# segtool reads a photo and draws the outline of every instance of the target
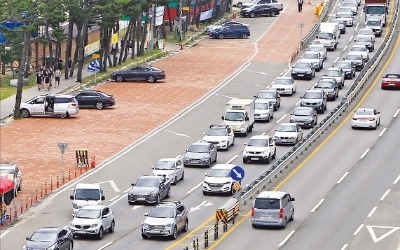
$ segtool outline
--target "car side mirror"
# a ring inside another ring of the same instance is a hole
[[[245,117],[245,121],[249,121],[249,117]]]
[[[132,183],[131,186],[135,186],[135,183]]]
[[[221,116],[221,119],[224,120],[224,116]]]
[[[317,39],[320,37],[317,35],[316,38]]]
[[[74,199],[73,195],[70,195],[70,199],[73,200]]]
[[[291,201],[295,201],[295,197],[294,199],[292,196]]]
[[[105,196],[101,196],[101,200],[105,200]]]
[[[30,237],[26,237],[26,240],[30,240]]]
[[[183,151],[186,153],[189,151],[186,149]]]
[[[205,176],[208,176],[208,173],[205,173]]]
[[[148,216],[148,213],[145,213],[144,216]]]
[[[376,114],[380,114],[380,111],[377,111]]]

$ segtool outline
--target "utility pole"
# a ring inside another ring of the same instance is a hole
[[[179,0],[179,30],[178,28],[179,34],[178,33],[179,40],[179,44],[181,43],[182,39],[182,0]]]

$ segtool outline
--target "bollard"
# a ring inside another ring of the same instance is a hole
[[[80,167],[80,175],[82,175],[82,167]]]
[[[68,169],[68,181],[72,180],[71,179],[70,169],[69,171]]]
[[[206,230],[204,234],[204,240],[205,238],[204,244],[204,248],[208,248],[209,244],[208,239],[208,230]]]
[[[29,209],[28,208],[28,197],[26,197],[26,199],[25,210]]]
[[[183,43],[180,43],[179,46],[179,50],[183,50]]]
[[[214,225],[214,240],[217,240],[218,238],[218,223],[217,221]]]
[[[66,183],[65,182],[65,179],[64,172],[62,172],[62,184]]]
[[[21,204],[20,211],[21,215],[23,212],[23,205]]]
[[[77,178],[76,168],[74,168],[74,178]]]
[[[47,195],[47,182],[45,182],[45,191],[44,195]]]
[[[59,176],[57,176],[57,178],[56,187],[59,188]]]
[[[50,192],[54,191],[53,190],[53,183],[51,178],[50,185]]]
[[[35,202],[39,201],[38,200],[38,191],[36,188],[35,197]]]
[[[196,238],[196,249],[199,249],[199,240],[200,239]]]
[[[30,201],[31,201],[30,206],[33,206],[33,198],[31,194]]]
[[[10,209],[9,214],[9,220],[11,223],[12,219],[12,210],[10,207],[9,211]]]
[[[17,208],[15,208],[14,213],[14,218],[17,218]]]
[[[40,193],[40,198],[44,197],[43,196],[43,190],[41,186]]]
[[[193,249],[196,250],[196,246],[195,241],[194,239],[192,245],[193,245]]]

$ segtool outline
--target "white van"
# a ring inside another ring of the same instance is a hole
[[[72,201],[73,210],[73,214],[77,214],[75,213],[81,208],[88,205],[103,205],[103,200],[105,200],[105,196],[103,195],[103,191],[98,183],[78,183],[73,191],[73,194],[69,196]]]
[[[77,101],[73,95],[39,95],[24,103],[21,103],[20,112],[22,117],[25,118],[31,116],[57,116],[61,118],[65,118],[72,115],[76,115],[79,111],[79,106]]]
[[[335,38],[339,38],[341,33],[340,32],[339,28],[339,24],[335,22],[321,22],[320,25],[320,32],[331,32],[337,37]]]

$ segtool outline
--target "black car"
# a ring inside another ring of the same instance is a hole
[[[236,25],[224,26],[220,26],[216,28],[210,32],[210,37],[215,38],[223,39],[224,38],[241,38],[245,39],[249,37],[250,35],[250,30],[248,25],[242,24],[234,24]]]
[[[335,78],[323,78],[325,79],[321,79],[314,87],[316,89],[322,89],[327,95],[327,99],[330,100],[335,101],[338,96],[339,90],[339,85]]]
[[[137,183],[132,183],[132,186],[128,193],[128,204],[141,203],[153,203],[158,204],[162,199],[170,197],[171,183],[163,176],[150,175],[141,176],[136,182]]]
[[[73,249],[73,235],[71,230],[67,228],[43,227],[35,231],[31,236],[26,238],[27,241],[23,248],[24,249],[50,249],[65,250],[69,250]]]
[[[211,32],[217,28],[222,27],[227,27],[235,25],[248,25],[237,21],[229,20],[230,21],[225,21],[223,22],[219,25],[208,25],[205,29],[204,33],[208,35],[210,35]]]
[[[83,90],[75,93],[75,98],[78,102],[79,106],[79,108],[95,108],[100,110],[106,107],[114,106],[115,104],[115,98],[111,95],[109,95],[101,91],[95,90]]]
[[[370,52],[374,51],[374,42],[372,37],[371,36],[357,35],[356,39],[354,40],[355,42],[354,46],[355,45],[365,45]]]
[[[121,70],[113,72],[110,76],[112,80],[115,80],[119,82],[126,81],[146,81],[152,83],[166,78],[166,75],[164,70],[148,65],[138,65],[140,66],[135,66],[125,70]]]
[[[269,101],[273,104],[273,107],[274,111],[278,111],[276,110],[280,107],[281,99],[280,95],[277,90],[271,89],[267,90],[262,90],[258,92],[258,93],[255,97],[258,99],[265,99]]]
[[[343,61],[338,61],[335,65],[335,67],[340,67],[345,73],[345,78],[348,79],[353,79],[351,78],[355,77],[355,66],[352,61],[346,60],[341,60]]]
[[[240,14],[241,16],[255,18],[253,17],[266,15],[272,17],[277,15],[278,13],[279,15],[280,10],[270,5],[265,4],[262,4],[258,5],[254,5],[248,8],[245,8],[241,9]]]
[[[317,113],[315,109],[311,107],[296,107],[291,114],[290,121],[291,123],[295,123],[298,125],[303,128],[313,128],[317,123],[318,122]]]
[[[304,61],[300,60],[296,62],[292,69],[291,76],[295,79],[307,79],[312,80],[313,77],[315,77],[315,69],[312,63],[308,61]]]
[[[360,54],[348,54],[344,59],[348,61],[350,61],[355,65],[355,69],[356,71],[360,71],[364,68],[365,62],[363,56]]]

